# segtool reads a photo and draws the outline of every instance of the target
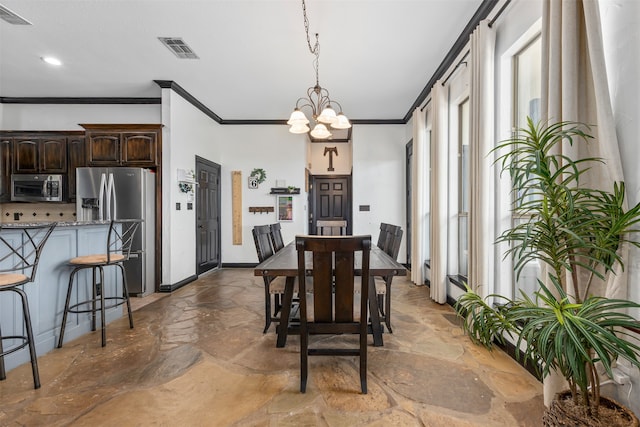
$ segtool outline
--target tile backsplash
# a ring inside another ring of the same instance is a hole
[[[2,203],[0,206],[0,222],[4,223],[11,222],[37,222],[60,221],[76,221],[76,205],[72,203],[71,204],[57,203]]]

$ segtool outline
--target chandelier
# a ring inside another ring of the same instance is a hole
[[[334,129],[346,129],[351,128],[351,124],[348,118],[343,114],[341,105],[336,101],[330,98],[328,90],[320,86],[319,79],[319,55],[320,51],[319,40],[319,33],[315,34],[316,39],[313,48],[309,36],[309,22],[307,17],[305,1],[302,0],[304,23],[308,47],[310,52],[315,56],[314,64],[316,79],[316,84],[307,90],[307,97],[302,97],[297,100],[295,108],[287,122],[290,127],[289,132],[296,134],[302,134],[310,132],[311,136],[317,139],[327,139],[332,136],[330,131],[327,126]],[[308,108],[315,123],[313,130],[309,128],[310,121],[301,109]],[[332,105],[336,105],[339,109],[337,114]]]

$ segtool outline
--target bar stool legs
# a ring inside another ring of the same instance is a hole
[[[57,347],[61,348],[63,344],[65,330],[67,321],[68,313],[91,313],[91,321],[92,331],[96,331],[96,313],[100,311],[101,331],[101,343],[102,347],[106,346],[106,310],[126,303],[130,328],[134,327],[126,278],[124,267],[120,264],[109,264],[120,268],[123,280],[123,296],[117,296],[105,297],[104,280],[104,269],[102,265],[92,266],[78,266],[71,272],[68,288],[60,333]],[[75,304],[71,305],[71,296],[73,292],[74,279],[77,273],[82,270],[88,268],[92,268],[92,298]],[[116,301],[111,305],[107,306],[107,301],[112,300]],[[91,304],[90,308],[84,308],[82,307]]]
[[[15,287],[2,290],[5,291],[12,291],[16,293],[20,296],[23,310],[24,323],[26,331],[26,336],[0,336],[0,380],[6,379],[6,374],[4,360],[4,356],[20,349],[28,345],[32,368],[34,386],[35,390],[41,387],[39,376],[39,371],[37,361],[37,357],[35,349],[35,344],[27,296],[25,292],[19,288]],[[20,339],[24,341],[23,344],[5,352],[1,341],[5,339]]]

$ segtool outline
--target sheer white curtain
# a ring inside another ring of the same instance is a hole
[[[563,153],[574,158],[593,156],[604,158],[607,163],[590,169],[585,185],[597,188],[601,185],[608,190],[612,189],[613,181],[623,181],[623,174],[607,82],[598,3],[594,0],[544,0],[542,22],[542,119],[552,121],[577,121],[593,125],[590,132],[595,138],[588,143],[562,147]],[[611,275],[608,283],[602,283],[597,293],[610,297],[627,297],[627,274],[618,268],[615,275]],[[551,376],[544,384],[545,404],[549,404],[555,393],[563,388],[563,383]],[[628,248],[624,247],[620,252],[623,258],[628,260]]]
[[[493,269],[493,221],[494,191],[492,187],[492,158],[489,154],[494,145],[494,67],[495,31],[489,27],[489,20],[483,20],[470,36],[470,167],[469,246],[469,285],[477,292],[485,296],[492,291],[491,277]]]
[[[448,189],[448,86],[443,86],[439,79],[431,90],[432,128],[430,146],[431,162],[430,209],[431,218],[430,225],[430,295],[433,300],[441,304],[446,303],[447,291],[447,246],[448,224],[447,211]]]
[[[428,211],[429,175],[428,144],[426,130],[426,113],[417,108],[413,112],[413,144],[412,167],[412,212],[411,219],[412,223],[411,250],[411,281],[417,285],[424,285],[424,262],[426,258],[425,250],[426,236],[429,218]]]

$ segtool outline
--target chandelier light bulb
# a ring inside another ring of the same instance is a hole
[[[300,124],[293,124],[289,130],[291,133],[298,134],[303,134],[309,132],[310,128],[305,124],[304,123]]]
[[[331,134],[323,123],[318,123],[311,132],[311,136],[318,139],[325,139],[330,138]]]
[[[318,121],[322,123],[328,124],[332,124],[336,122],[336,113],[334,109],[332,108],[330,104],[328,106],[323,109],[321,113],[317,118]]]
[[[352,127],[352,126],[348,118],[341,112],[337,115],[335,122],[331,125],[332,128],[337,129],[348,129]]]
[[[303,112],[296,108],[292,113],[288,121],[287,122],[288,125],[305,125],[309,123],[309,121]]]

